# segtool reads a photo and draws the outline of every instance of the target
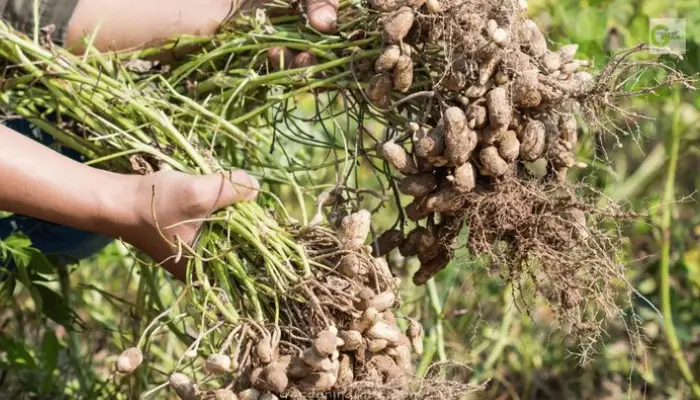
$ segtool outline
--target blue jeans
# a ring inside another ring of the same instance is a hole
[[[93,233],[25,216],[15,214],[5,218],[0,218],[0,241],[15,232],[21,232],[30,238],[33,246],[49,257],[62,264],[70,264],[93,255],[110,243],[112,239]],[[47,146],[54,146],[55,144],[52,137],[30,124],[27,120],[19,119],[12,119],[2,122],[4,125]],[[73,150],[58,146],[53,147],[62,154],[76,161],[83,161],[83,157]],[[9,265],[9,269],[13,270],[13,265]],[[1,259],[0,266],[4,263]]]

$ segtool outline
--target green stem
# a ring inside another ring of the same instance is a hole
[[[208,298],[217,308],[226,321],[232,324],[236,324],[239,320],[239,316],[235,310],[231,306],[230,308],[223,304],[223,303],[216,294],[204,273],[202,260],[197,257],[195,257],[192,262],[194,263],[195,269],[198,276],[203,287],[203,291],[207,294]]]
[[[509,283],[504,289],[503,292],[505,293],[504,304],[504,316],[499,333],[499,337],[492,350],[489,354],[485,362],[480,367],[482,371],[491,372],[493,366],[502,354],[509,341],[509,334],[512,322],[513,322],[515,311],[515,307],[513,304],[512,291],[512,287]]]
[[[627,178],[623,183],[617,186],[609,195],[613,200],[622,200],[636,197],[645,189],[650,182],[654,182],[657,178],[661,171],[666,159],[663,145],[659,144],[646,156],[644,160],[634,173]]]
[[[240,124],[254,117],[259,115],[277,103],[284,101],[297,96],[300,94],[305,93],[311,90],[324,85],[328,83],[351,75],[351,71],[347,71],[328,78],[317,81],[309,85],[299,89],[285,93],[284,95],[273,97],[273,100],[231,121],[235,125]]]
[[[264,319],[262,308],[258,295],[258,293],[252,281],[246,276],[244,267],[242,265],[239,258],[230,251],[225,257],[233,268],[235,273],[239,274],[239,281],[241,282],[248,297],[253,306],[256,320],[260,321]]]
[[[443,362],[447,360],[444,337],[443,325],[442,321],[443,317],[443,312],[436,286],[433,278],[426,283],[426,285],[431,305],[435,314],[435,323],[436,333],[437,349],[439,360]]]
[[[662,246],[660,274],[662,312],[664,317],[664,326],[668,343],[672,354],[684,379],[691,388],[694,397],[700,399],[700,386],[695,379],[681,349],[680,341],[677,336],[673,320],[671,300],[670,277],[670,256],[672,220],[671,215],[671,208],[674,201],[675,179],[678,161],[681,136],[680,119],[680,96],[676,92],[676,105],[673,117],[672,132],[668,152],[670,156],[663,198],[663,212],[661,224],[663,241]]]
[[[150,267],[146,266],[141,268],[141,272],[143,275],[150,290],[152,298],[158,308],[158,312],[163,312],[167,309],[159,295],[159,289],[156,281],[157,279],[157,272],[153,271]],[[177,336],[184,344],[188,346],[192,343],[192,339],[183,331],[178,328],[172,319],[168,318],[166,323],[175,336]],[[176,304],[172,304],[168,307],[174,307]],[[179,299],[175,302],[179,304]]]
[[[420,377],[425,375],[433,364],[434,364],[433,360],[437,349],[436,340],[425,340],[425,346],[424,351],[418,366],[416,370],[416,375]],[[433,336],[432,328],[429,337]]]
[[[89,385],[87,377],[85,375],[85,371],[80,362],[81,355],[80,344],[80,340],[75,330],[71,328],[68,331],[69,339],[68,343],[69,347],[69,355],[70,361],[73,367],[82,391],[87,392]],[[64,265],[59,265],[57,269],[58,269],[61,292],[65,303],[65,306],[70,309],[71,305],[71,301],[70,278],[68,274],[68,267]]]

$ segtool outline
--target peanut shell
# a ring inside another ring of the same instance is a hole
[[[405,55],[401,55],[398,59],[393,71],[393,88],[401,93],[405,93],[410,87],[413,82],[413,61],[409,56]]]
[[[432,259],[444,250],[442,246],[438,242],[433,232],[426,229],[417,231],[418,236],[416,243],[417,243],[417,253],[418,259],[422,262]]]
[[[383,312],[387,310],[393,306],[396,300],[395,294],[391,291],[386,291],[376,295],[369,303],[369,306],[375,308],[379,313]]]
[[[549,52],[544,56],[543,61],[543,65],[546,71],[550,72],[550,73],[555,71],[559,69],[562,65],[561,55],[556,52]]]
[[[488,59],[486,63],[482,64],[479,73],[478,85],[484,85],[491,79],[495,72],[498,66],[502,59],[502,53],[497,52]]]
[[[390,43],[399,43],[408,33],[414,22],[414,11],[409,7],[404,6],[393,12],[388,16],[384,23],[384,38]]]
[[[366,210],[361,210],[347,216],[342,219],[340,228],[338,229],[337,236],[340,241],[346,250],[356,250],[362,247],[370,231],[371,225],[371,214]]]
[[[237,397],[238,398],[234,392],[228,389],[222,388],[223,389],[218,389],[214,391],[214,400],[237,400]]]
[[[442,81],[442,86],[451,91],[457,92],[461,90],[466,87],[467,82],[467,78],[465,74],[459,71],[453,71],[447,75]]]
[[[358,349],[362,343],[363,339],[361,332],[352,330],[343,330],[345,331],[340,331],[339,336],[343,341],[344,343],[340,348],[341,351],[353,351]]]
[[[413,319],[409,319],[408,327],[406,331],[406,335],[409,339],[412,346],[417,355],[421,355],[423,351],[423,343],[424,331],[422,325],[417,321]]]
[[[476,176],[473,165],[469,162],[468,162],[455,168],[454,175],[454,186],[458,192],[463,193],[469,192],[475,188],[476,182]]]
[[[360,270],[361,265],[361,261],[356,254],[350,253],[352,254],[347,254],[342,257],[339,263],[338,272],[345,276],[349,278],[355,278],[358,274]]]
[[[428,11],[433,14],[438,13],[442,11],[442,6],[440,0],[427,0],[426,3]]]
[[[531,55],[537,58],[541,58],[547,53],[547,44],[546,39],[538,27],[533,21],[528,19],[523,21],[520,28],[521,38],[525,47]]]
[[[372,255],[375,257],[378,257],[389,254],[390,252],[402,244],[405,238],[404,233],[400,230],[396,229],[392,229],[386,231],[379,236],[376,241],[375,246],[373,246],[373,251]]]
[[[480,151],[479,154],[480,170],[483,175],[495,177],[503,176],[508,170],[508,164],[499,154],[498,149],[494,146],[487,146]]]
[[[383,350],[387,347],[389,343],[387,340],[383,339],[370,339],[368,342],[368,350],[372,353],[377,353]]]
[[[487,111],[485,107],[481,105],[477,104],[472,104],[467,107],[466,115],[468,122],[468,126],[473,129],[478,128],[485,126],[488,120]]]
[[[424,219],[430,215],[431,211],[427,209],[426,204],[426,198],[415,198],[412,202],[405,207],[405,211],[406,215],[410,220],[415,221],[419,221]]]
[[[538,89],[539,87],[539,83],[538,79],[539,73],[537,70],[527,70],[516,76],[514,81],[512,90],[513,96],[513,102],[515,106],[523,108],[531,108],[539,106],[542,100],[542,96]]]
[[[401,54],[401,48],[397,45],[390,45],[382,50],[382,52],[377,60],[375,64],[375,71],[379,73],[388,72],[394,68],[398,61]]]
[[[299,383],[299,388],[305,391],[312,392],[312,393],[329,391],[335,384],[337,380],[337,371],[333,371],[331,372],[315,372],[310,374],[303,379]]]
[[[264,367],[259,376],[256,383],[258,388],[268,391],[279,393],[283,392],[287,387],[289,383],[289,379],[288,379],[285,365],[277,362],[273,362]]]
[[[255,347],[255,352],[261,362],[265,364],[269,363],[272,359],[273,351],[271,342],[271,338],[269,336],[261,337]]]
[[[578,50],[578,45],[576,44],[570,44],[564,46],[560,48],[558,52],[562,63],[567,63],[573,61]]]
[[[435,257],[429,260],[422,261],[419,270],[413,275],[413,283],[418,286],[425,284],[429,280],[436,274],[447,266],[450,261],[450,255],[448,251],[440,251]],[[410,349],[409,351],[409,359],[410,357]]]
[[[354,378],[353,364],[350,356],[345,354],[341,354],[339,358],[339,369],[336,383],[336,387],[341,387],[341,388],[350,386],[353,382]]]
[[[457,211],[462,208],[466,200],[463,195],[462,192],[454,187],[447,187],[442,189],[428,197],[426,207],[431,211],[441,213],[451,213]]]
[[[363,313],[360,318],[353,321],[350,326],[350,330],[358,331],[359,332],[363,332],[369,328],[377,321],[379,317],[379,313],[376,309],[372,308],[367,308]]]
[[[466,89],[465,94],[466,97],[472,99],[482,97],[489,90],[491,86],[491,82],[487,82],[487,83],[483,85],[478,85],[480,84],[470,86]]]
[[[210,354],[205,361],[205,370],[211,374],[220,375],[230,371],[231,367],[231,359],[229,356],[222,354]]]
[[[370,80],[366,93],[368,99],[377,107],[387,109],[391,104],[391,92],[393,88],[393,80],[391,74],[380,74],[372,77]]]
[[[415,152],[418,157],[425,158],[438,156],[442,154],[445,148],[444,135],[444,127],[438,123],[438,126],[426,132],[427,131],[421,128],[413,134],[413,147]]]
[[[176,393],[182,400],[195,400],[197,397],[197,392],[195,386],[187,376],[181,373],[175,373],[170,376],[168,382],[169,385]]]
[[[413,160],[403,147],[396,143],[391,141],[389,141],[379,146],[379,156],[390,164],[394,168],[407,175],[417,172],[417,168]]]
[[[488,92],[486,96],[487,105],[490,125],[494,127],[499,127],[508,126],[512,117],[512,107],[507,97],[507,93],[504,87],[497,87]]]
[[[262,394],[258,390],[253,388],[249,388],[238,393],[238,399],[241,400],[261,400]]]
[[[573,115],[568,113],[563,113],[565,114],[561,114],[558,123],[558,128],[561,139],[566,143],[569,150],[572,150],[576,146],[578,137],[577,132],[577,123],[576,119]]]
[[[508,130],[504,135],[499,142],[497,146],[498,148],[498,152],[502,159],[509,163],[513,162],[518,158],[520,150],[520,143],[514,131]]]
[[[337,336],[333,333],[329,331],[321,331],[313,342],[313,347],[317,353],[323,356],[331,356],[336,349],[337,340]]]
[[[545,144],[545,125],[541,121],[535,120],[531,120],[527,122],[521,134],[520,143],[521,141],[520,154],[523,160],[531,162],[540,158],[544,152]]]
[[[476,133],[467,126],[466,116],[462,110],[458,107],[450,107],[443,113],[443,122],[445,130],[445,156],[449,161],[455,165],[460,165],[466,162],[474,149],[477,141]]]
[[[405,241],[399,249],[401,253],[404,257],[408,257],[416,255],[418,250],[418,244],[422,236],[429,233],[426,228],[422,227],[417,227],[408,234]]]
[[[399,190],[404,194],[416,197],[422,197],[427,195],[436,189],[438,184],[435,175],[429,172],[423,173],[407,176],[401,180],[398,185]]]
[[[131,347],[123,351],[118,358],[116,362],[116,367],[117,371],[121,373],[128,374],[132,373],[143,361],[143,354],[139,348],[135,347]]]

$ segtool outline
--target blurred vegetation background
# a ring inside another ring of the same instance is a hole
[[[449,359],[465,365],[454,369],[454,376],[476,383],[488,382],[487,389],[478,399],[684,399],[693,397],[677,359],[687,360],[687,373],[700,380],[700,209],[696,191],[700,183],[700,94],[690,91],[662,90],[629,103],[627,108],[647,117],[629,125],[616,136],[590,130],[579,143],[579,157],[591,166],[578,176],[638,214],[635,222],[619,224],[625,236],[623,259],[628,267],[628,280],[640,294],[631,299],[632,308],[624,309],[618,324],[607,326],[607,333],[585,364],[577,355],[579,348],[562,330],[552,326],[551,312],[542,306],[525,313],[514,306],[511,289],[464,250],[451,266],[424,287],[415,287],[405,278],[403,314],[420,319],[426,330],[426,350],[419,362],[418,373],[428,373],[432,363]],[[32,249],[29,242],[17,237],[0,243],[0,255],[11,256],[30,267],[32,290],[18,287],[11,303],[0,312],[0,399],[135,398],[155,383],[151,374],[138,374],[122,379],[110,375],[116,355],[134,343],[147,324],[176,298],[181,287],[156,268],[145,266],[121,243],[114,243],[97,256],[56,272],[50,261]],[[580,44],[580,58],[590,58],[600,67],[613,52],[648,41],[650,18],[685,18],[687,29],[687,52],[676,66],[687,74],[696,74],[700,65],[700,3],[696,0],[530,0],[530,14],[555,45]],[[165,330],[152,336],[146,363],[166,377],[184,350],[183,344]],[[664,293],[670,296],[670,310],[681,357],[673,356],[662,311]],[[376,220],[378,224],[392,224],[393,216],[389,211]],[[633,326],[640,326],[639,336],[628,333]]]

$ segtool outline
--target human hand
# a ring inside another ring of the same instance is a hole
[[[187,258],[177,254],[187,255],[185,246],[192,246],[203,223],[213,212],[236,202],[254,200],[259,190],[259,183],[244,171],[236,170],[225,173],[205,175],[190,175],[170,170],[166,170],[146,175],[119,174],[88,166],[51,149],[43,144],[0,124],[0,210],[120,239],[143,250],[177,277],[184,280]]]
[[[162,171],[149,175],[136,177],[139,181],[135,188],[132,207],[135,212],[131,226],[122,236],[125,241],[141,249],[163,266],[177,278],[184,281],[187,267],[187,247],[193,246],[204,220],[214,212],[236,202],[256,199],[259,188],[258,182],[243,171],[236,170],[225,173],[198,176],[190,175],[174,171]]]
[[[232,15],[242,11],[266,7],[266,0],[254,0],[242,6],[239,0],[153,0],[149,1],[135,0],[79,0],[67,28],[66,47],[79,54],[85,51],[81,38],[95,34],[92,44],[101,51],[119,51],[136,48],[156,43],[181,35],[209,36],[216,33],[223,22]],[[305,0],[306,10],[310,26],[321,32],[328,33],[337,29],[337,16],[338,0]]]
[[[312,27],[323,33],[327,33],[335,31],[338,27],[337,18],[338,0],[307,0],[307,10],[309,21]]]
[[[309,24],[312,28],[322,33],[331,33],[338,29],[337,19],[338,0],[303,0]],[[268,10],[267,2],[271,0],[252,0],[251,4],[241,9],[240,11],[263,8]],[[269,8],[272,15],[279,16],[288,15],[296,11],[290,9],[286,10],[275,6],[275,8]]]
[[[338,0],[305,0],[306,12],[307,12],[309,25],[314,29],[322,33],[331,33],[337,30],[338,26],[337,20]],[[268,61],[273,70],[279,70],[308,67],[316,63],[315,57],[309,52],[295,52],[289,49],[276,47],[268,50]],[[264,0],[253,4],[251,8],[265,7]],[[278,14],[283,14],[283,11],[277,11]]]

